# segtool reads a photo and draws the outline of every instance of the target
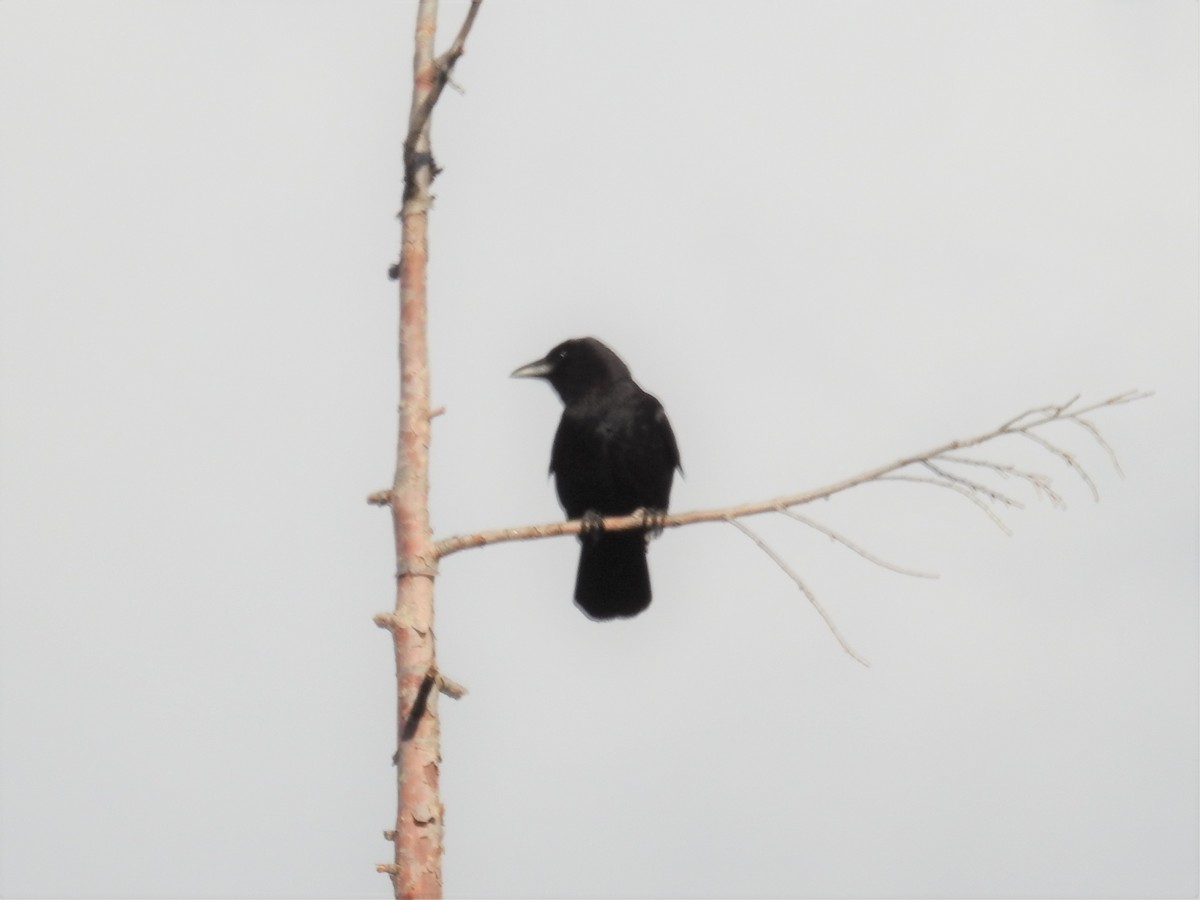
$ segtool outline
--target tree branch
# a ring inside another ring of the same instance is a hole
[[[1149,397],[1149,393],[1130,391],[1076,410],[1077,396],[1063,404],[1029,409],[988,432],[969,438],[952,441],[922,453],[911,455],[818,489],[756,502],[671,515],[655,520],[656,530],[705,522],[724,521],[738,528],[759,546],[800,588],[846,652],[865,666],[870,664],[849,645],[815,595],[786,562],[740,519],[766,513],[782,513],[827,535],[872,562],[899,573],[923,577],[937,576],[908,570],[880,560],[846,538],[796,513],[794,508],[871,482],[902,481],[929,484],[959,493],[980,508],[1007,536],[1013,534],[994,507],[1025,508],[1022,502],[986,484],[951,471],[947,466],[969,466],[989,471],[1002,478],[1016,478],[1030,485],[1039,497],[1045,496],[1056,508],[1066,508],[1065,499],[1050,486],[1050,477],[1009,464],[963,455],[963,451],[1010,434],[1028,438],[1072,469],[1099,500],[1098,486],[1074,456],[1033,431],[1057,420],[1077,423],[1107,452],[1119,474],[1115,453],[1091,422],[1081,418],[1084,414]],[[486,531],[442,539],[433,546],[438,559],[469,548],[515,540],[528,540],[580,533],[584,524],[579,520]],[[630,515],[605,518],[602,522],[604,530],[615,531],[646,527],[646,518],[639,512]],[[902,470],[921,467],[931,475],[914,474]],[[378,492],[367,499],[378,503],[388,492]]]
[[[917,483],[925,483],[944,488],[951,489],[965,497],[981,509],[1006,536],[1010,536],[1014,533],[999,516],[994,509],[973,492],[962,485],[954,482],[923,476],[896,474],[881,476],[880,481],[905,481]]]
[[[417,195],[427,190],[437,172],[428,143],[428,129],[433,110],[450,78],[454,66],[465,51],[465,43],[476,18],[482,0],[473,0],[460,29],[449,49],[438,57],[432,58],[432,29],[436,27],[436,0],[422,0],[422,10],[427,2],[433,8],[430,17],[424,17],[418,12],[418,47],[422,44],[422,27],[430,28],[428,41],[424,42],[429,55],[418,62],[413,100],[404,147],[405,157],[405,205],[407,209],[413,202],[422,202],[427,209],[428,198]]]
[[[839,533],[806,517],[792,509],[784,508],[779,512],[826,535],[831,539],[843,545],[865,559],[883,568],[908,576],[932,579],[937,579],[939,575],[909,569],[887,562],[877,557]]]
[[[771,558],[794,582],[820,616],[846,653],[864,666],[869,667],[869,662],[854,650],[838,629],[833,620],[812,591],[794,570],[755,532],[742,522],[733,517],[726,517],[726,521],[741,531]]]
[[[1094,492],[1096,485],[1073,457],[1030,431],[1056,421],[1079,421],[1115,461],[1115,456],[1091,423],[1079,419],[1082,415],[1101,409],[1118,406],[1151,396],[1149,392],[1130,391],[1072,411],[1078,397],[1058,406],[1048,406],[1028,410],[985,433],[968,438],[952,441],[813,490],[753,502],[668,515],[661,520],[662,528],[675,528],[703,522],[713,522],[781,511],[829,497],[866,483],[884,480],[907,480],[950,487],[971,498],[990,512],[989,501],[1020,507],[1020,503],[987,487],[936,468],[940,478],[893,474],[904,469],[937,461],[982,466],[1004,477],[1016,477],[1030,484],[1057,506],[1064,505],[1061,496],[1050,490],[1048,477],[1016,466],[963,456],[958,452],[1012,434],[1030,437],[1071,467]],[[439,559],[463,550],[490,544],[579,534],[582,527],[580,519],[490,530],[445,538],[436,542],[435,549]],[[603,518],[603,529],[614,531],[645,527],[645,520],[640,514]],[[1001,527],[1007,529],[1000,520],[991,513]]]

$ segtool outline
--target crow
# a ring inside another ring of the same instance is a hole
[[[603,534],[599,518],[642,512],[649,525],[666,513],[675,469],[682,471],[675,437],[660,402],[635,384],[626,365],[611,349],[593,337],[565,340],[541,359],[516,369],[511,377],[537,377],[547,380],[563,401],[564,409],[552,446],[550,471],[555,477],[558,498],[569,519],[584,519],[574,598],[578,607],[593,620],[633,617],[649,607],[651,592],[646,556],[648,532],[638,529]]]

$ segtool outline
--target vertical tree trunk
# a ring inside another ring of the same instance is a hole
[[[436,666],[433,591],[439,555],[432,541],[428,509],[428,458],[430,435],[429,373],[426,334],[427,231],[431,184],[436,173],[430,141],[431,113],[464,46],[482,0],[474,0],[451,47],[438,58],[433,54],[438,8],[437,0],[419,0],[415,33],[414,85],[404,149],[404,195],[401,211],[402,243],[397,273],[400,284],[400,408],[396,468],[391,490],[371,496],[370,501],[391,507],[395,542],[397,589],[395,611],[375,617],[378,625],[388,628],[393,636],[397,683],[398,747],[395,756],[398,792],[396,828],[385,835],[394,843],[394,863],[378,866],[390,875],[396,898],[434,898],[442,895],[443,811],[439,791],[440,740],[437,704],[440,690],[459,697],[463,689],[442,679]]]
[[[396,757],[398,776],[397,820],[394,835],[394,869],[391,873],[396,898],[442,896],[443,809],[439,792],[440,743],[434,630],[433,587],[436,565],[428,513],[428,453],[430,440],[429,377],[426,337],[426,285],[429,190],[433,175],[430,148],[430,115],[438,74],[433,52],[437,13],[437,0],[420,0],[415,36],[414,81],[410,126],[404,149],[405,191],[401,212],[402,242],[400,261],[400,407],[397,461],[391,497],[397,568],[396,606],[391,630],[394,640],[397,686],[399,746]]]

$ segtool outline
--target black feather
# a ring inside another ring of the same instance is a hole
[[[558,497],[569,519],[628,515],[640,509],[652,514],[664,514],[668,507],[674,472],[681,465],[675,438],[660,402],[635,384],[627,367],[614,352],[593,337],[564,341],[542,359],[515,370],[514,377],[543,377],[553,386],[565,405],[552,447],[550,471],[555,475]],[[574,599],[582,610],[594,619],[636,616],[650,604],[651,590],[646,558],[646,533],[638,530],[599,534],[590,528],[584,533]]]

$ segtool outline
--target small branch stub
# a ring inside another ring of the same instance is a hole
[[[437,678],[437,685],[440,692],[444,695],[453,699],[460,699],[468,693],[468,689],[464,686],[443,675],[439,674]]]

